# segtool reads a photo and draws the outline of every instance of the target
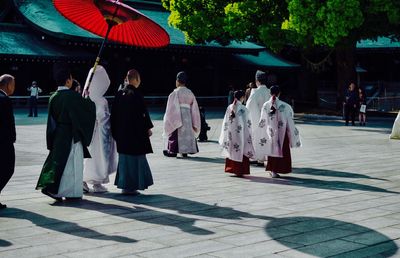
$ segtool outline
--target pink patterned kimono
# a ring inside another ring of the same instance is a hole
[[[193,154],[198,152],[196,141],[196,138],[200,130],[201,125],[199,108],[195,97],[191,90],[183,86],[177,88],[169,95],[166,110],[164,117],[164,136],[168,138],[168,151],[172,153]]]

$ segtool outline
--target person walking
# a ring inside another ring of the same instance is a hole
[[[84,160],[83,181],[83,191],[89,193],[91,190],[87,184],[93,184],[92,192],[101,193],[109,191],[103,184],[109,183],[109,175],[116,172],[118,159],[117,154],[116,145],[111,133],[110,115],[108,103],[104,96],[110,85],[110,79],[104,67],[100,65],[98,65],[92,79],[89,92],[89,96],[96,106],[96,123],[95,123],[93,136],[90,144],[88,148],[92,158]],[[85,85],[85,89],[88,85],[89,79],[92,73],[93,68],[90,69]]]
[[[29,105],[29,115],[27,116],[32,117],[32,116],[36,117],[38,116],[37,107],[37,101],[39,97],[39,93],[43,93],[42,92],[41,88],[39,88],[36,81],[33,81],[31,86],[26,89],[30,92]]]
[[[54,74],[58,87],[56,92],[50,97],[48,109],[48,115],[46,135],[47,147],[49,154],[42,169],[36,188],[46,195],[60,202],[64,196],[67,199],[78,199],[82,198],[83,192],[82,186],[83,182],[83,166],[84,158],[90,157],[87,147],[91,141],[96,118],[96,111],[95,104],[88,98],[84,98],[75,91],[70,90],[73,80],[69,68],[64,64],[55,64]]]
[[[279,174],[284,173],[290,173],[292,169],[292,163],[291,159],[290,148],[300,147],[301,143],[298,129],[295,127],[293,115],[294,116],[293,110],[289,104],[279,99],[280,93],[280,87],[277,85],[271,87],[271,93],[272,97],[263,105],[260,120],[257,126],[258,133],[255,138],[256,144],[255,148],[258,159],[267,160],[266,171],[269,171],[272,178],[280,177]]]
[[[199,107],[195,97],[191,90],[186,87],[187,79],[186,73],[182,71],[177,74],[176,79],[176,89],[169,95],[165,114],[163,120],[164,132],[164,136],[168,138],[167,150],[163,150],[163,154],[168,157],[176,157],[179,152],[183,157],[187,157],[188,154],[194,154],[198,152],[198,148],[196,138],[200,132],[201,123]]]
[[[219,139],[219,143],[222,148],[222,155],[226,158],[225,163],[225,172],[234,174],[239,177],[243,177],[243,175],[250,174],[250,167],[249,158],[253,157],[255,152],[252,144],[251,127],[248,109],[242,104],[245,98],[245,93],[240,90],[234,92],[234,100],[232,104],[228,106],[225,114]]]
[[[0,76],[0,162],[1,166],[0,179],[0,194],[14,173],[15,165],[15,153],[14,144],[16,140],[16,135],[15,122],[12,104],[11,100],[8,96],[12,95],[15,89],[15,80],[13,76],[8,74],[4,74]],[[0,203],[0,209],[3,209],[7,207],[5,204]]]
[[[255,139],[257,132],[257,126],[260,119],[261,111],[262,107],[266,101],[268,101],[271,95],[270,93],[270,89],[266,87],[267,81],[267,77],[265,72],[257,70],[255,77],[255,83],[257,87],[251,90],[250,96],[246,103],[246,107],[248,110],[251,123],[253,140],[253,146],[257,145],[256,144]],[[257,166],[263,166],[264,160],[253,160],[252,158],[251,163],[257,164]],[[256,151],[257,153],[257,148]]]
[[[146,154],[153,152],[150,140],[152,133],[153,124],[152,122],[142,94],[139,89],[141,82],[141,78],[139,73],[135,68],[128,71],[125,81],[127,82],[123,89],[117,92],[112,108],[111,115],[111,129],[112,135],[116,142],[118,154],[118,163],[117,172],[114,184],[120,189],[122,189],[122,194],[129,194],[134,195],[139,194],[138,190],[144,190],[153,184],[153,179],[149,164],[146,158]]]

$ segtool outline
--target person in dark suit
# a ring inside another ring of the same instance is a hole
[[[0,154],[0,163],[2,167],[0,173],[0,192],[1,192],[12,176],[14,172],[15,162],[15,153],[14,144],[16,140],[16,136],[15,123],[11,99],[8,96],[13,94],[15,87],[15,81],[14,77],[8,74],[0,75]],[[3,209],[7,207],[6,205],[0,203],[0,209]]]

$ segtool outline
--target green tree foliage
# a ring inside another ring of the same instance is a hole
[[[355,79],[355,63],[354,54],[357,41],[364,39],[372,39],[382,35],[400,40],[400,0],[224,0],[162,0],[163,6],[172,13],[169,18],[169,23],[184,32],[189,43],[202,43],[215,40],[223,44],[227,43],[232,40],[242,41],[247,40],[263,44],[273,50],[278,51],[285,45],[296,46],[300,51],[309,53],[318,48],[328,50],[335,50],[336,60],[338,95],[342,96],[344,87],[348,85],[349,81]]]
[[[303,48],[321,46],[333,48],[344,43],[355,44],[356,40],[380,36],[390,36],[397,37],[400,33],[400,0],[394,0],[252,0],[162,0],[164,7],[171,12],[169,23],[184,32],[189,43],[202,43],[215,40],[225,44],[231,40],[251,40],[259,42],[273,49],[277,50],[285,44],[291,44]]]

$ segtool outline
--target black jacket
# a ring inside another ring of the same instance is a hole
[[[141,155],[153,152],[148,132],[149,129],[154,128],[151,120],[142,95],[138,89],[131,85],[130,84],[116,94],[111,113],[111,126],[112,134],[117,144],[117,149],[118,153],[133,155]]]
[[[11,100],[4,92],[0,91],[0,144],[13,144],[16,140],[16,133],[14,116],[13,111],[12,102]]]

